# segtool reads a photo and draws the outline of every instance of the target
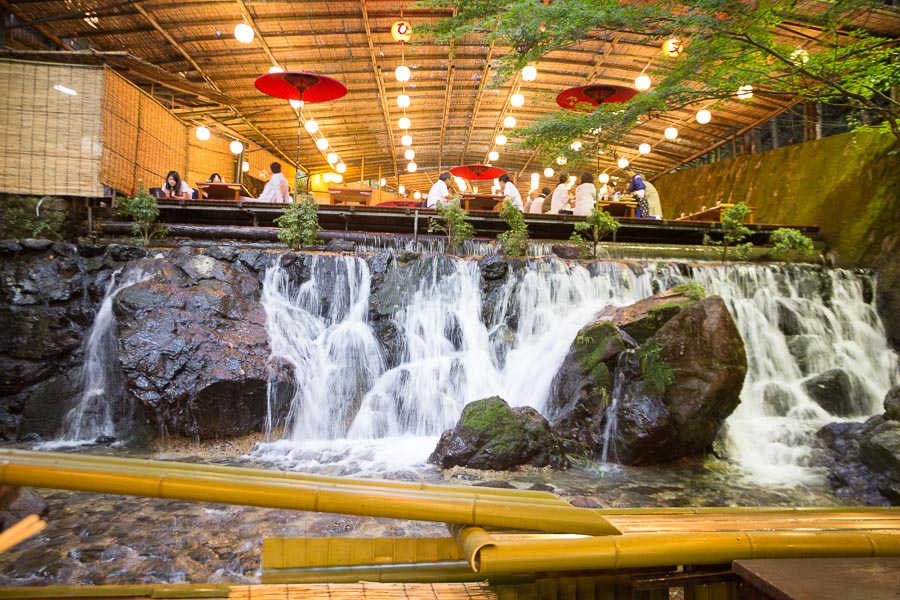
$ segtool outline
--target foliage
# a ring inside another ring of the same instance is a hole
[[[507,225],[508,230],[499,234],[497,239],[506,254],[512,256],[522,256],[527,254],[529,237],[528,236],[527,227],[522,212],[506,197],[503,201],[502,208],[500,213],[501,217]]]
[[[613,218],[609,213],[601,211],[596,205],[590,215],[586,217],[585,221],[576,223],[575,230],[570,237],[570,240],[580,247],[582,255],[587,254],[592,257],[596,257],[599,243],[607,234],[615,233],[621,224]],[[581,233],[586,233],[587,241],[582,237]],[[588,242],[590,242],[590,249],[588,249]]]
[[[769,253],[770,257],[775,260],[792,262],[810,258],[814,255],[814,247],[811,239],[798,230],[791,228],[779,228],[772,233],[770,238],[773,248]]]
[[[675,380],[675,371],[660,355],[660,348],[652,342],[640,348],[638,352],[643,378],[647,386],[648,390],[660,393],[664,392]]]
[[[706,290],[697,282],[692,280],[688,282],[674,287],[673,290],[680,293],[689,298],[696,301],[700,301],[706,297]]]
[[[722,246],[721,261],[728,260],[728,248],[733,248],[737,258],[745,258],[754,244],[748,242],[742,243],[744,239],[751,235],[752,231],[742,223],[750,214],[750,209],[743,203],[738,203],[722,212],[722,241],[714,241],[705,235],[703,241],[704,245]]]
[[[29,210],[28,206],[13,206],[9,200],[0,213],[0,239],[16,239],[26,237],[36,238],[46,234],[52,234],[52,228],[48,220],[37,217],[33,209]]]
[[[468,222],[468,212],[461,208],[457,201],[451,201],[447,203],[439,203],[437,207],[438,218],[430,220],[428,229],[429,233],[442,233],[446,235],[450,248],[455,249],[461,247],[463,243],[474,235],[474,226]]]
[[[118,198],[119,214],[132,218],[132,241],[139,246],[148,245],[152,239],[157,238],[163,239],[169,235],[170,231],[169,227],[156,222],[160,214],[157,200],[145,189],[143,180],[140,180],[137,195],[130,198]]]
[[[298,196],[298,201],[287,205],[281,216],[274,219],[274,223],[281,228],[277,238],[295,251],[304,246],[315,244],[318,240],[318,233],[322,230],[318,220],[317,204],[310,194]]]
[[[567,0],[563,2],[540,2],[536,0],[421,0],[420,4],[453,12],[453,16],[418,31],[446,43],[475,34],[486,38],[486,42],[509,47],[495,63],[497,68],[491,84],[496,86],[518,73],[523,66],[555,51],[570,48],[588,40],[606,40],[621,36],[642,38],[645,44],[656,45],[673,36],[685,41],[685,52],[677,58],[660,58],[648,66],[654,87],[623,104],[602,104],[592,112],[560,111],[546,115],[526,127],[514,130],[513,135],[524,139],[521,146],[539,151],[548,159],[557,155],[568,157],[570,165],[581,164],[606,146],[621,143],[639,118],[643,123],[662,116],[665,112],[700,103],[714,107],[735,97],[738,87],[750,84],[757,93],[838,104],[865,115],[865,120],[880,124],[900,141],[900,103],[890,92],[900,78],[900,52],[894,39],[874,36],[855,25],[865,20],[866,13],[883,9],[879,0],[838,0],[826,3],[801,3],[766,0],[735,2],[731,0],[652,0],[647,2],[621,3],[615,0]],[[802,46],[806,54],[798,55],[795,28],[807,24],[821,32]],[[585,142],[580,154],[568,148],[575,139]],[[592,133],[602,126],[602,137]]]

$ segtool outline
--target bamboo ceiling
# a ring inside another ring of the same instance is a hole
[[[427,190],[440,171],[459,164],[487,162],[490,150],[501,151],[496,164],[516,175],[523,190],[531,173],[558,166],[532,151],[516,150],[513,146],[495,147],[495,135],[504,132],[503,118],[512,115],[524,126],[543,113],[559,110],[555,95],[569,87],[601,82],[632,86],[635,77],[660,54],[659,40],[646,36],[600,31],[577,46],[548,54],[537,64],[538,78],[530,83],[517,78],[491,86],[495,61],[506,51],[475,38],[458,40],[451,58],[450,48],[415,36],[416,28],[450,15],[416,7],[413,1],[383,0],[328,1],[226,0],[129,1],[65,0],[0,0],[0,6],[30,27],[14,27],[6,32],[6,54],[64,61],[107,63],[147,90],[188,125],[207,125],[217,136],[253,141],[289,162],[297,160],[298,116],[285,100],[270,97],[255,89],[254,80],[276,64],[288,70],[318,73],[337,79],[349,89],[345,97],[329,102],[305,104],[303,118],[314,118],[321,132],[300,134],[300,163],[313,173],[331,171],[325,154],[333,150],[346,165],[345,181],[386,177],[392,187],[402,182],[408,190]],[[717,110],[714,122],[702,127],[693,120],[699,105],[641,123],[616,151],[649,176],[670,171],[703,154],[735,134],[758,125],[792,105],[791,98],[757,97],[750,102],[732,102]],[[405,84],[417,172],[408,174],[398,121],[404,114],[395,100],[405,87],[394,78],[394,69],[402,63],[412,69],[412,79]],[[898,16],[887,13],[867,16],[866,28],[897,36]],[[413,25],[413,42],[402,46],[391,39],[390,28],[401,16]],[[252,25],[257,35],[249,45],[237,42],[232,31],[241,21]],[[798,26],[794,30],[800,45],[814,39],[818,32]],[[614,171],[611,153],[596,157],[599,169]],[[527,98],[522,108],[511,108],[509,97],[518,90]],[[681,132],[677,140],[665,140],[663,130],[673,124]],[[639,155],[636,147],[644,141],[654,146],[651,154]],[[313,139],[325,136],[330,149],[318,151]],[[66,51],[49,53],[48,40]],[[541,175],[541,186],[552,182]]]

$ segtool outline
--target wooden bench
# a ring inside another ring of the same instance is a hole
[[[678,221],[706,221],[721,222],[724,211],[735,206],[735,204],[727,203],[721,203],[709,208],[704,208],[699,211],[689,214],[683,214],[674,220]],[[749,213],[747,220],[748,223],[754,223],[754,207],[748,207]]]

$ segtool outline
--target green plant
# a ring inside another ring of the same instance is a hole
[[[468,239],[474,235],[474,226],[467,221],[468,212],[461,208],[457,200],[446,203],[439,203],[437,208],[438,217],[430,220],[428,229],[429,233],[445,233],[451,249],[457,249]]]
[[[511,256],[522,256],[526,254],[528,250],[528,243],[529,239],[526,225],[522,212],[506,197],[503,201],[502,208],[500,213],[501,217],[507,225],[508,230],[499,234],[497,239],[505,253]]]
[[[34,211],[21,206],[6,206],[0,213],[0,238],[7,239],[12,239],[24,237],[39,237],[45,233],[52,233],[52,228],[49,221],[32,216]]]
[[[278,234],[278,239],[295,250],[303,246],[314,244],[318,241],[318,233],[322,230],[318,220],[317,204],[310,194],[297,196],[299,201],[286,206],[281,216],[274,219],[274,223],[281,228]]]
[[[136,196],[129,198],[118,197],[119,214],[129,217],[133,220],[132,229],[132,241],[139,246],[148,245],[153,238],[166,238],[171,230],[168,226],[156,222],[160,214],[157,200],[147,191],[142,180],[140,179]]]
[[[773,247],[769,254],[772,259],[782,261],[793,262],[807,258],[811,258],[814,254],[814,248],[812,240],[798,230],[791,228],[779,228],[772,233],[770,237],[770,241]]]
[[[616,232],[620,225],[609,213],[601,211],[595,206],[589,216],[587,216],[584,222],[575,223],[575,230],[570,237],[571,241],[581,248],[582,256],[587,255],[591,257],[596,257],[599,244],[602,239],[608,234]],[[585,240],[580,233],[586,233],[587,239]],[[590,242],[590,248],[587,247]]]
[[[737,258],[746,258],[753,244],[749,242],[742,243],[745,238],[749,237],[753,232],[742,223],[750,214],[750,209],[743,203],[738,203],[723,211],[721,225],[722,239],[717,241],[704,234],[703,245],[722,246],[721,261],[728,260],[728,249],[732,247]]]
[[[697,282],[692,280],[686,283],[673,287],[672,290],[680,293],[689,298],[696,301],[700,301],[706,297],[706,290]]]
[[[660,393],[663,393],[675,380],[675,371],[660,355],[660,347],[651,342],[638,350],[642,374],[648,390]]]

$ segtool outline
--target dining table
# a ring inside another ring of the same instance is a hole
[[[612,200],[601,200],[596,203],[602,212],[607,212],[613,216],[626,217],[634,217],[637,205],[638,202],[622,200],[618,201]]]
[[[504,197],[503,195],[464,193],[460,197],[462,204],[462,208],[467,211],[471,210],[490,211],[498,211]]]

